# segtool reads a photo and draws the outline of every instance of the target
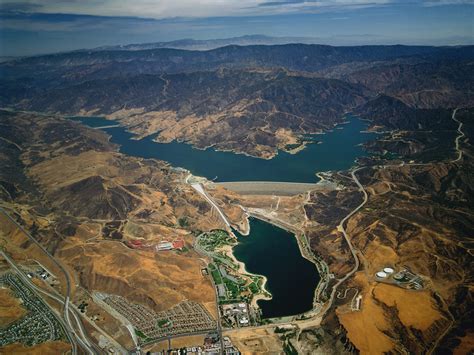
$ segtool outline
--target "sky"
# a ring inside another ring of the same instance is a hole
[[[33,55],[110,45],[168,41],[186,38],[201,39],[223,38],[257,34],[282,37],[312,37],[317,43],[337,45],[386,44],[456,45],[474,44],[474,0],[351,0],[175,0],[0,0],[0,57]]]

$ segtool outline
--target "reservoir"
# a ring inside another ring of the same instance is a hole
[[[111,137],[112,142],[120,145],[120,152],[133,156],[163,160],[169,162],[172,166],[185,168],[195,175],[218,181],[258,181],[317,182],[316,172],[342,170],[349,169],[355,162],[355,158],[367,155],[360,144],[374,138],[374,134],[361,133],[368,126],[365,122],[354,117],[347,117],[348,122],[323,135],[312,135],[307,138],[321,142],[321,144],[310,144],[302,151],[293,155],[282,151],[270,161],[233,153],[216,151],[211,148],[204,150],[193,149],[189,144],[174,142],[165,144],[153,142],[154,135],[140,140],[133,140],[133,135],[121,127],[103,128]],[[262,300],[258,301],[264,319],[300,314],[311,309],[315,290],[320,278],[315,265],[301,256],[297,240],[293,234],[271,224],[255,219],[250,219],[250,236],[243,236],[236,232],[239,242],[234,248],[234,253],[237,259],[244,262],[249,272],[262,275],[268,279],[266,287],[273,297],[271,301]],[[80,121],[92,127],[112,126],[115,122],[101,118],[76,117],[71,119]]]
[[[320,279],[315,265],[301,256],[297,240],[293,234],[273,225],[254,218],[250,218],[250,236],[243,236],[234,230],[239,242],[233,249],[235,257],[240,261],[244,263],[247,270],[252,273],[267,276],[266,288],[273,296],[272,300],[259,300],[258,304],[262,312],[262,318],[271,318],[299,314],[311,310],[313,302],[314,291]]]
[[[185,168],[197,176],[203,176],[211,180],[220,181],[272,181],[313,183],[319,181],[314,173],[324,171],[349,169],[354,163],[355,159],[366,155],[366,151],[359,145],[374,138],[374,134],[360,133],[367,128],[367,123],[354,117],[348,117],[348,123],[338,127],[331,132],[319,135],[312,135],[307,138],[322,142],[319,144],[311,143],[303,150],[295,155],[280,151],[276,157],[270,160],[265,160],[244,155],[227,152],[216,151],[211,148],[205,150],[193,149],[190,144],[176,142],[168,143],[157,143],[153,141],[154,136],[149,136],[141,140],[132,140],[133,135],[121,127],[103,129],[112,136],[111,141],[120,145],[120,151],[125,154],[138,157],[159,159],[169,162],[172,166]],[[94,127],[109,126],[115,122],[101,118],[77,117],[72,119],[80,121],[87,125]]]

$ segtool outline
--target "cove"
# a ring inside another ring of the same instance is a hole
[[[360,144],[372,140],[375,134],[362,133],[367,127],[367,123],[354,117],[348,116],[348,123],[339,126],[332,131],[325,134],[307,136],[307,139],[320,140],[321,144],[308,144],[306,148],[297,154],[290,154],[280,150],[276,157],[270,160],[265,160],[244,155],[218,151],[211,148],[204,150],[195,149],[189,144],[176,142],[166,143],[157,143],[153,141],[155,135],[139,140],[133,140],[133,134],[126,131],[123,127],[105,128],[104,131],[111,135],[111,142],[115,143],[120,145],[120,152],[129,155],[145,158],[153,158],[169,162],[172,166],[185,168],[195,175],[202,176],[214,181],[273,181],[317,183],[316,172],[334,170],[344,170],[351,167],[357,157],[361,157],[367,154]],[[97,117],[72,117],[72,118],[92,127],[110,126],[116,122]]]
[[[272,295],[272,300],[261,300],[257,301],[262,313],[262,318],[270,318],[295,315],[312,310],[314,293],[320,278],[315,265],[301,255],[297,241],[293,234],[273,225],[254,218],[250,218],[250,235],[244,236],[234,230],[234,234],[238,237],[238,243],[233,250],[234,256],[240,261],[244,263],[247,270],[252,273],[262,275],[267,278],[266,288]]]

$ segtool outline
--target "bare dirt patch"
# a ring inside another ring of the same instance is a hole
[[[26,314],[26,310],[21,304],[20,300],[15,297],[11,291],[7,288],[0,288],[0,327],[5,327],[13,322],[22,318]]]

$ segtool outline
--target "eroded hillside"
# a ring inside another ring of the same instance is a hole
[[[157,312],[165,310],[185,300],[197,301],[215,315],[215,298],[212,284],[201,274],[202,260],[190,247],[194,239],[191,231],[221,228],[221,221],[211,213],[209,205],[188,185],[184,183],[185,173],[174,169],[163,162],[128,157],[116,152],[116,147],[109,143],[105,133],[84,127],[77,123],[59,118],[29,114],[17,114],[1,111],[0,124],[2,128],[0,185],[1,207],[29,231],[56,257],[66,266],[71,276],[78,281],[71,299],[78,302],[94,292],[123,295],[131,302],[143,304]],[[38,252],[2,214],[1,242],[6,251],[20,260],[39,256]],[[156,248],[157,243],[182,239],[187,247],[180,251],[157,253]],[[104,321],[112,333],[117,332],[117,321]],[[137,240],[142,247],[136,247]]]

